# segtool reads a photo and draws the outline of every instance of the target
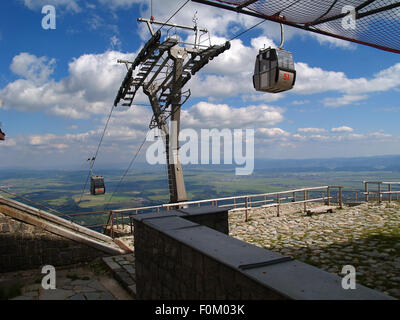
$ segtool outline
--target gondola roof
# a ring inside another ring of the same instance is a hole
[[[400,0],[295,0],[193,0],[191,1],[222,8],[244,14],[281,23],[312,32],[374,47],[380,49],[396,53],[400,53]],[[356,18],[356,28],[343,28],[342,22],[347,13],[342,11],[346,5],[352,6],[355,10]]]

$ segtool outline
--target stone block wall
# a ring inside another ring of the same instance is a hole
[[[233,238],[228,235],[222,221],[225,217],[221,210],[208,208],[204,209],[195,209],[183,209],[161,213],[142,214],[132,217],[134,225],[136,276],[137,299],[196,299],[240,300],[244,299],[271,300],[295,299],[310,300],[316,299],[329,300],[345,299],[352,300],[364,300],[393,299],[384,294],[358,284],[356,290],[344,290],[341,284],[342,278],[296,260]]]
[[[151,300],[158,299],[176,299],[180,300],[187,299],[230,299],[234,300],[245,299],[282,299],[286,298],[257,282],[247,277],[239,271],[229,267],[197,250],[174,239],[162,232],[138,222],[135,226],[135,255],[137,283],[137,299]]]
[[[205,226],[218,231],[225,234],[229,235],[229,231],[228,210],[226,209],[222,209],[213,207],[211,208],[199,208],[181,209],[177,211],[184,213],[185,215],[181,217],[198,224]]]
[[[90,261],[105,254],[100,251],[90,247],[54,234],[43,229],[17,220],[0,213],[0,273],[4,272],[33,269],[46,265],[60,266]]]

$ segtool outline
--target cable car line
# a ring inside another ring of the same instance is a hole
[[[259,22],[253,26],[249,28],[238,34],[229,40],[230,41],[231,41],[241,36],[251,30],[255,28],[263,23],[267,21],[268,20],[263,20]]]
[[[132,165],[133,165],[137,158],[147,139],[147,137],[151,130],[149,129],[147,132],[145,137],[138,149],[136,153],[130,163],[128,167],[125,171],[123,175],[121,176],[120,180],[117,185],[112,194],[105,205],[104,206],[104,211],[106,211],[108,206],[111,202],[112,199],[114,195],[117,191],[122,182],[131,169]]]
[[[114,108],[114,106],[112,106],[112,107],[105,125],[103,132],[96,151],[95,155],[92,159],[90,165],[89,172],[86,179],[84,186],[84,187],[80,196],[80,198],[77,204],[78,206],[82,199],[82,198],[86,189],[87,184],[92,173],[92,170],[98,154],[105,135],[105,133],[109,124]]]
[[[162,29],[170,20],[184,8],[191,0],[187,0],[171,17],[161,25],[159,29],[158,29],[156,33]]]

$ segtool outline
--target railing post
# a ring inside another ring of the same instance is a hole
[[[392,199],[392,194],[391,193],[392,189],[391,191],[392,187],[391,189],[391,184],[388,185],[389,197],[389,203],[391,203]]]
[[[113,211],[110,211],[111,220],[110,227],[110,235],[113,240],[114,238],[113,223],[114,216]]]
[[[305,190],[303,191],[304,195],[304,213],[308,212],[307,211],[307,201],[306,203],[307,197],[307,191]]]
[[[296,192],[293,192],[293,200],[292,198],[293,202],[296,202]]]
[[[327,190],[327,204],[329,207],[330,203],[330,188],[328,185]]]
[[[236,209],[236,198],[232,199],[234,200],[234,209]]]
[[[341,209],[343,208],[343,204],[342,191],[342,187],[339,187],[339,205]]]
[[[277,217],[281,216],[280,215],[280,195],[278,192],[277,197]]]
[[[381,204],[381,184],[379,181],[378,186],[378,204]]]
[[[364,182],[365,186],[365,200],[368,204],[369,200],[369,195],[368,186],[368,182]]]
[[[245,200],[245,222],[248,222],[248,197],[246,197]]]

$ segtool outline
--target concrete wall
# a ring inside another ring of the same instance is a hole
[[[143,299],[147,300],[154,299],[234,299],[280,299],[285,298],[248,278],[234,269],[225,265],[195,249],[176,240],[161,232],[142,223],[136,223],[135,228],[135,250],[137,299]]]
[[[225,233],[193,222],[190,213],[179,210],[154,214],[142,214],[133,217],[135,242],[135,258],[137,281],[137,299],[274,299],[392,299],[389,296],[357,284],[357,290],[344,290],[341,285],[341,278],[309,265],[230,237]],[[215,225],[216,216],[220,214],[224,217],[224,211],[214,214],[208,209],[212,222],[207,221],[206,214],[202,215],[201,219],[207,225]]]
[[[90,261],[97,257],[106,255],[103,252],[80,243],[67,239],[44,230],[42,228],[25,223],[0,213],[0,273],[5,272],[37,268],[47,264],[55,266],[67,265],[72,264]]]

